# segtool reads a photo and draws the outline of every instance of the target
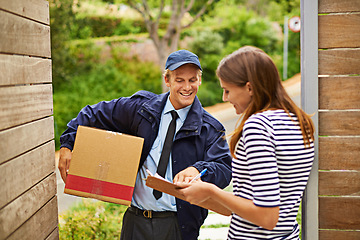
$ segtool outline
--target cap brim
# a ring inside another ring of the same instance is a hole
[[[199,67],[200,70],[202,70],[201,66],[200,66],[197,64],[191,61],[182,61],[184,62],[180,62],[173,64],[166,69],[168,69],[172,71],[176,69],[185,64],[193,64],[198,67]]]

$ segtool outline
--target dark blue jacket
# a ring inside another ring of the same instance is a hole
[[[112,131],[120,132],[144,138],[144,144],[139,167],[140,168],[146,159],[157,136],[159,127],[161,114],[166,103],[169,92],[159,95],[145,91],[140,91],[129,97],[124,97],[110,101],[104,101],[91,106],[87,106],[80,111],[79,115],[68,123],[68,129],[60,136],[61,147],[66,147],[72,150],[78,125],[82,125],[95,127]],[[204,181],[213,183],[222,188],[226,187],[230,183],[231,177],[231,158],[227,143],[224,139],[225,129],[219,122],[203,109],[200,102],[196,96],[193,104],[183,125],[176,135],[174,140],[172,152],[173,176],[191,165],[200,171],[207,167],[207,172],[202,178]],[[176,198],[178,215],[178,220],[184,240],[188,240],[197,239],[200,228],[208,214],[207,210]]]

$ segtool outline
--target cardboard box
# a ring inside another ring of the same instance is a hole
[[[125,205],[130,205],[132,197],[140,159],[143,145],[143,138],[133,136],[89,127],[79,126],[77,132],[72,157],[64,191],[64,193],[84,197],[93,198],[109,202]]]

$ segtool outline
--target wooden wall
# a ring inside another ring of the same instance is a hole
[[[318,54],[319,58],[319,127],[318,131],[319,137],[319,240],[344,239],[351,240],[360,239],[360,0],[319,0],[318,11],[319,11],[318,22],[319,38],[318,42],[319,50]]]
[[[53,115],[50,32],[49,3],[45,0],[0,0],[0,153],[0,239],[58,239],[58,215],[56,192],[54,132]]]

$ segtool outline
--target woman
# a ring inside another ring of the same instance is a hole
[[[190,203],[196,204],[211,198],[231,210],[233,214],[227,239],[299,239],[299,229],[296,218],[303,193],[308,180],[314,157],[314,126],[310,117],[297,106],[288,95],[282,85],[277,68],[269,56],[258,48],[247,46],[239,49],[223,59],[219,64],[216,72],[223,90],[223,101],[229,101],[234,107],[237,114],[241,114],[240,123],[232,134],[230,141],[230,147],[233,157],[232,167],[233,175],[233,193],[226,192],[212,184],[199,181],[189,184],[181,184],[182,192]]]

